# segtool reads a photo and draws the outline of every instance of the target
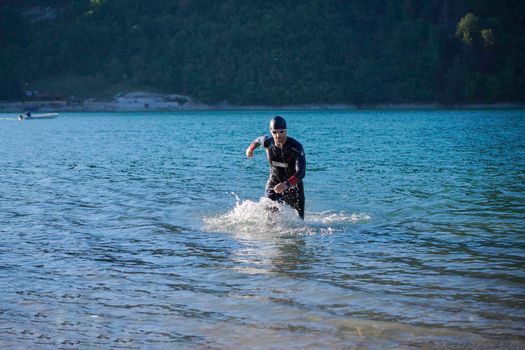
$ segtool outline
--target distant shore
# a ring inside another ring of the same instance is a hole
[[[259,110],[282,109],[302,109],[306,110],[329,109],[525,109],[525,104],[514,103],[470,104],[447,105],[434,103],[426,104],[418,103],[384,104],[355,105],[349,104],[287,105],[278,106],[264,105],[231,105],[225,102],[218,104],[210,105],[193,101],[190,97],[177,95],[165,95],[143,92],[133,92],[114,97],[111,101],[88,99],[81,101],[57,100],[35,100],[12,102],[0,102],[0,113],[20,113],[28,110],[34,112],[76,112],[89,111],[96,112],[113,111],[117,112],[124,111],[180,111],[203,110]]]

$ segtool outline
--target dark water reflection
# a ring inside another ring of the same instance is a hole
[[[244,145],[266,128],[269,112],[224,112],[175,114],[65,114],[47,123],[18,123],[2,120],[0,127],[0,284],[0,348],[232,348],[495,349],[523,349],[525,342],[525,269],[525,121],[523,111],[470,111],[312,112],[284,111],[295,135],[305,144],[308,159],[306,222],[283,218],[284,224],[270,224],[259,217],[258,202],[268,170],[261,153],[251,162],[243,158]],[[231,129],[232,117],[246,127]],[[241,197],[237,204],[231,192]]]

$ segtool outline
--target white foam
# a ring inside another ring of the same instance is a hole
[[[205,231],[222,231],[236,233],[257,233],[286,234],[289,230],[302,225],[302,221],[299,217],[296,211],[286,205],[280,204],[264,197],[257,202],[250,200],[241,201],[236,195],[236,206],[230,211],[225,214],[204,218]],[[276,212],[269,211],[272,207],[277,208]]]
[[[333,224],[356,223],[363,223],[368,221],[372,218],[368,214],[364,213],[354,213],[350,214],[342,212],[334,212],[327,211],[319,213],[313,213],[309,215],[308,219],[315,222],[320,222],[324,224]]]
[[[246,236],[267,236],[326,234],[330,234],[347,231],[352,224],[364,223],[370,220],[370,216],[364,213],[356,213],[350,214],[342,212],[334,212],[306,213],[304,221],[300,218],[295,210],[286,205],[275,202],[265,197],[259,199],[259,201],[241,200],[236,194],[232,193],[236,199],[236,206],[227,213],[203,218],[205,231],[224,232],[239,234]],[[273,212],[268,209],[274,206],[278,211]]]

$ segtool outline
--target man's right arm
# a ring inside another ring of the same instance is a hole
[[[246,155],[248,158],[252,158],[254,150],[261,145],[263,145],[267,137],[268,136],[263,135],[263,136],[258,137],[254,140],[252,142],[246,150]]]

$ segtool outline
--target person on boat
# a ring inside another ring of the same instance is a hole
[[[275,116],[270,122],[270,130],[272,137],[265,135],[256,138],[249,146],[246,150],[246,157],[252,158],[255,149],[262,145],[266,150],[268,160],[270,164],[270,173],[269,178],[266,184],[265,194],[270,199],[281,203],[285,203],[296,210],[301,218],[304,219],[305,198],[304,193],[303,179],[305,175],[306,167],[305,153],[302,145],[298,141],[291,137],[287,136],[286,120],[280,116]]]
[[[19,115],[18,114],[18,119],[21,120],[23,120],[31,117],[31,113],[28,111],[27,111],[23,113]]]

